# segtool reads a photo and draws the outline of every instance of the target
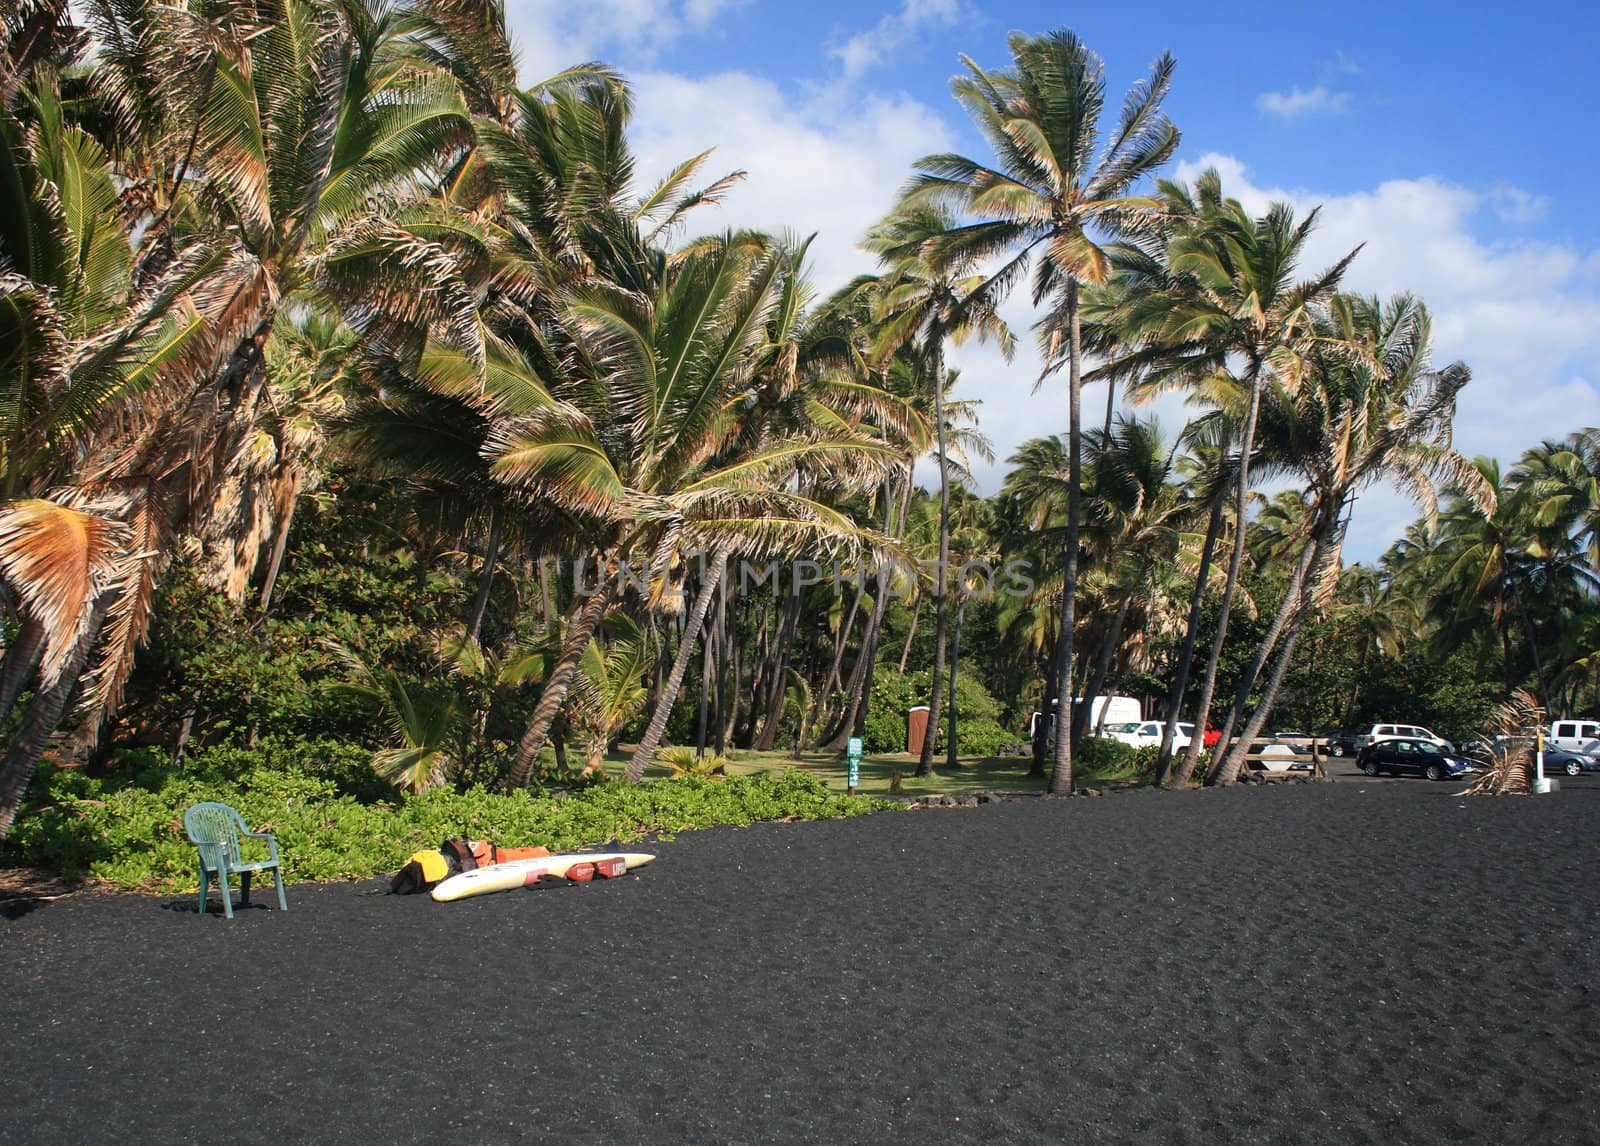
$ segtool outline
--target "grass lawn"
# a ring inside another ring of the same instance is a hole
[[[960,757],[961,767],[952,771],[944,767],[941,756],[933,776],[921,779],[915,776],[917,758],[909,753],[869,755],[861,761],[858,792],[881,796],[889,794],[892,773],[899,772],[902,778],[899,794],[909,796],[936,794],[959,795],[989,791],[1006,792],[1032,792],[1043,790],[1045,780],[1026,776],[1031,761],[1026,758]],[[734,749],[729,752],[729,773],[748,774],[797,767],[821,777],[830,788],[843,792],[846,788],[847,764],[843,758],[829,753],[803,753],[798,757],[786,751],[761,752]],[[618,752],[608,759],[608,772],[619,777],[628,759],[626,752]],[[646,770],[647,777],[665,777],[669,769],[653,764]],[[1080,780],[1098,786],[1125,783],[1117,780],[1105,781],[1089,777]]]

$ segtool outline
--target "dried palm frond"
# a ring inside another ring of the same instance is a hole
[[[1475,795],[1531,794],[1539,732],[1546,723],[1545,711],[1531,694],[1519,688],[1508,701],[1497,707],[1491,722],[1491,730],[1498,733],[1490,750],[1491,767],[1471,784],[1464,794]]]
[[[0,574],[28,612],[43,628],[45,646],[41,668],[43,686],[54,685],[84,630],[94,600],[107,588],[124,553],[127,529],[99,511],[105,508],[73,491],[59,491],[50,499],[26,499],[9,503],[0,513]]]

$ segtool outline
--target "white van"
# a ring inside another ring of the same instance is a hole
[[[1095,697],[1091,712],[1091,719],[1085,731],[1092,735],[1095,729],[1103,724],[1139,723],[1142,719],[1141,705],[1137,698],[1112,695],[1100,695]],[[1054,740],[1054,712],[1058,702],[1052,698],[1051,705],[1051,715],[1047,717],[1036,711],[1031,715],[1029,727],[1029,738],[1033,738],[1038,722],[1042,719],[1049,721],[1046,736]],[[1081,704],[1083,698],[1074,698],[1074,705]]]
[[[1566,719],[1553,722],[1547,738],[1547,744],[1571,752],[1582,752],[1589,753],[1595,751],[1594,745],[1600,741],[1600,721],[1589,719]]]

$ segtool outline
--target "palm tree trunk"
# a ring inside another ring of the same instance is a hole
[[[5,725],[16,702],[42,661],[44,649],[43,628],[31,615],[24,614],[17,636],[6,648],[3,660],[0,664],[0,728]]]
[[[547,739],[551,726],[564,704],[572,679],[590,639],[604,616],[615,593],[616,585],[609,563],[603,558],[600,564],[601,582],[591,595],[578,597],[568,612],[568,630],[561,657],[553,667],[519,744],[505,783],[511,789],[525,788],[530,782],[538,754]]]
[[[904,674],[907,670],[909,656],[916,633],[920,616],[920,593],[915,593],[911,613],[911,620],[899,664],[899,673]]]
[[[467,627],[466,640],[470,643],[478,642],[490,597],[501,542],[502,526],[502,507],[498,503],[492,508],[479,586]]]
[[[674,663],[657,701],[656,707],[649,725],[624,772],[624,780],[638,782],[664,736],[666,725],[696,645],[713,597],[718,590],[729,559],[729,548],[721,545],[717,550],[712,566],[688,616]]]
[[[1349,696],[1346,703],[1340,723],[1341,729],[1349,729],[1353,722],[1362,679],[1373,642],[1373,639],[1369,633],[1362,645],[1357,664]]]
[[[21,721],[0,761],[0,840],[4,840],[24,799],[48,738],[57,728],[78,685],[90,653],[99,635],[112,595],[103,593],[92,605],[85,629],[74,646],[54,683],[36,692],[25,710]]]
[[[947,766],[951,769],[959,768],[958,753],[958,712],[956,687],[959,663],[960,638],[963,625],[967,596],[963,590],[960,595],[951,643],[949,678],[949,699],[947,749]]]
[[[1327,559],[1337,552],[1337,547],[1317,537],[1311,544],[1316,553],[1308,575],[1295,597],[1296,605],[1288,622],[1282,644],[1259,703],[1233,747],[1228,751],[1223,767],[1214,781],[1219,785],[1226,786],[1235,780],[1251,744],[1260,734],[1270,714],[1303,628],[1304,618],[1309,612],[1321,570]]]
[[[829,675],[823,691],[824,695],[832,693],[839,687],[843,659],[848,643],[849,634],[853,631],[856,618],[862,598],[864,594],[864,589],[856,593],[848,614],[842,621],[836,636]],[[817,704],[823,703],[820,697]]]
[[[1514,577],[1509,579],[1525,637],[1529,643],[1534,663],[1536,688],[1541,705],[1547,714],[1553,713],[1546,688],[1542,660],[1536,635],[1520,587]]]
[[[1234,541],[1220,607],[1217,628],[1210,649],[1195,718],[1196,730],[1203,730],[1209,726],[1210,710],[1221,653],[1224,645],[1245,549],[1249,486],[1249,469],[1261,399],[1262,383],[1259,364],[1253,363],[1250,374],[1250,401],[1241,440],[1235,506]],[[1177,782],[1185,782],[1194,769],[1203,746],[1203,734],[1192,738],[1184,756]],[[1225,746],[1218,741],[1219,752]]]
[[[1216,782],[1224,767],[1223,751],[1228,750],[1234,733],[1243,720],[1244,711],[1261,670],[1273,652],[1291,617],[1297,614],[1301,607],[1301,592],[1312,561],[1319,555],[1320,547],[1315,538],[1307,540],[1286,588],[1284,597],[1267,632],[1242,672],[1236,685],[1235,696],[1221,729],[1218,756],[1212,763],[1207,778],[1207,784]]]
[[[1069,333],[1069,468],[1066,551],[1065,555],[1062,612],[1056,662],[1059,667],[1057,705],[1057,730],[1054,759],[1047,790],[1053,794],[1071,793],[1074,787],[1070,724],[1073,714],[1072,668],[1075,636],[1075,604],[1081,512],[1081,455],[1082,437],[1081,414],[1081,332],[1077,279],[1068,277],[1066,305]]]
[[[785,689],[784,683],[790,661],[796,626],[802,603],[800,594],[793,590],[785,602],[784,612],[773,651],[771,671],[766,690],[766,714],[754,747],[759,751],[771,751],[774,745],[782,722]]]
[[[733,643],[728,614],[733,607],[728,581],[725,576],[718,595],[718,612],[716,620],[716,640],[718,652],[716,674],[714,748],[718,756],[725,755],[729,731],[733,723],[733,714],[728,712],[730,659],[733,677],[737,680],[739,668],[737,648],[730,658],[729,645]],[[737,699],[735,695],[733,707],[737,708]],[[734,630],[737,616],[735,611]]]
[[[1094,703],[1104,686],[1114,654],[1120,646],[1122,632],[1134,594],[1130,592],[1123,594],[1099,654],[1092,677],[1087,685],[1074,717],[1072,734],[1079,743],[1091,717]]]
[[[284,509],[280,516],[272,553],[258,600],[258,607],[261,613],[269,612],[275,587],[286,553],[287,545],[298,500],[298,494],[302,484],[302,474],[297,470]]]
[[[946,665],[948,564],[949,560],[949,486],[943,401],[944,382],[943,331],[936,326],[930,335],[932,366],[933,404],[938,455],[940,500],[938,554],[935,582],[935,649],[933,675],[930,689],[928,721],[916,773],[918,777],[932,776],[934,747],[943,699],[943,677]]]
[[[1173,743],[1177,725],[1181,718],[1182,700],[1188,685],[1214,549],[1221,530],[1224,514],[1225,486],[1221,484],[1213,497],[1206,536],[1204,540],[1177,670],[1168,697],[1166,716],[1156,769],[1156,785],[1179,786],[1187,781],[1188,771],[1179,776],[1171,773]],[[1205,725],[1196,725],[1196,736],[1204,740]]]
[[[714,648],[716,640],[715,625],[708,633],[701,652],[701,678],[697,709],[695,749],[697,758],[703,758],[707,744],[708,724],[715,662],[714,657]]]

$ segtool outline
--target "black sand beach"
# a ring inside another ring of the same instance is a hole
[[[0,921],[0,1141],[29,1143],[130,1141],[595,1142],[951,1141],[1574,1142],[1599,1139],[1600,788],[1577,785],[1548,799],[1458,799],[1450,786],[1414,781],[999,803],[983,807],[690,834],[654,847],[659,862],[627,880],[504,894],[452,905],[381,895],[377,884],[291,887],[289,914],[254,908],[232,922],[194,915],[190,899],[76,896]]]

